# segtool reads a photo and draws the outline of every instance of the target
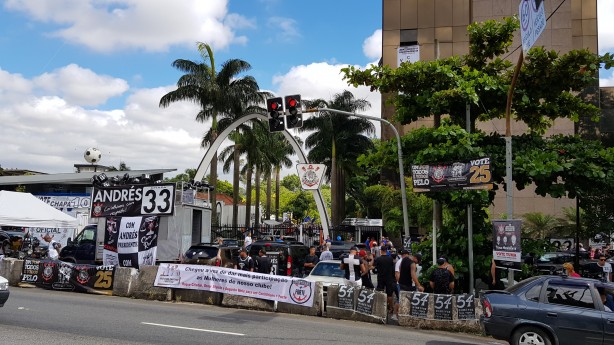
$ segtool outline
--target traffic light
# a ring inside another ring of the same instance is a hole
[[[302,96],[298,95],[285,96],[285,104],[287,116],[286,117],[286,123],[288,128],[299,128],[303,126],[303,122],[301,104],[301,97]]]
[[[279,132],[285,130],[284,123],[283,112],[282,97],[277,97],[275,98],[267,99],[267,110],[269,117],[269,128],[270,132]]]

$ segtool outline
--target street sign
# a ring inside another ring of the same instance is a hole
[[[546,27],[546,19],[544,9],[544,0],[521,0],[519,7],[519,15],[520,19],[521,35],[523,51],[526,52],[532,47]]]

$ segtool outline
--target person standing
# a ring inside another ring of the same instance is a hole
[[[344,277],[346,285],[361,286],[363,281],[361,280],[362,274],[366,272],[366,266],[361,258],[357,254],[357,247],[353,246],[350,250],[349,254],[343,254],[340,258],[341,262],[339,268],[345,271]]]
[[[244,243],[243,247],[246,248],[250,245],[252,244],[251,232],[247,232],[247,233],[244,239]]]
[[[330,246],[331,246],[330,242],[326,242],[324,246],[324,249],[320,255],[319,261],[329,260],[333,260],[335,258],[330,250]]]
[[[574,265],[569,262],[567,262],[563,264],[563,268],[566,270],[568,278],[569,277],[582,277],[577,273],[575,272]]]
[[[366,272],[362,274],[362,286],[370,289],[374,289],[375,288],[372,281],[371,276],[371,271],[373,268],[373,259],[372,255],[370,251],[360,250],[359,255],[364,262],[364,263],[366,267]]]
[[[393,296],[396,292],[396,284],[394,272],[395,268],[393,258],[385,253],[387,252],[387,246],[382,246],[380,249],[380,256],[374,260],[374,266],[377,271],[377,290],[385,292],[387,296],[389,312],[392,320],[396,319],[396,315],[394,313],[394,303]]]
[[[256,258],[255,263],[255,271],[259,273],[266,274],[273,274],[273,272],[271,272],[271,263],[269,258],[266,254],[266,250],[262,247],[259,251],[259,256]]]
[[[309,249],[309,254],[305,257],[304,264],[304,275],[306,276],[310,274],[310,273],[319,261],[318,255],[317,257],[316,254],[316,250],[315,246],[311,246]]]
[[[491,284],[489,285],[489,289],[494,290],[502,290],[506,288],[501,280],[501,274],[503,274],[502,269],[496,266],[496,262],[493,257],[491,261],[491,266],[490,270],[491,278]]]
[[[254,270],[254,261],[251,257],[247,255],[247,252],[245,248],[240,249],[240,255],[234,268],[240,270],[253,272]]]
[[[610,263],[606,262],[606,258],[605,254],[600,254],[599,256],[599,260],[597,264],[602,270],[603,272],[603,276],[602,280],[606,282],[612,282],[612,266]]]
[[[413,259],[409,256],[409,252],[404,249],[400,252],[401,254],[401,259],[399,262],[399,269],[398,274],[395,268],[395,275],[399,274],[398,275],[397,280],[399,284],[400,291],[415,291],[424,292],[424,287],[420,283],[418,279],[417,269],[416,264]]]
[[[53,239],[55,235],[51,235],[48,233],[41,237],[44,241],[48,243],[48,255],[50,259],[54,260],[58,260],[59,258],[59,253],[61,249],[61,244]]]
[[[432,272],[429,281],[431,287],[436,294],[449,294],[453,291],[454,287],[454,277],[451,272],[447,267],[447,262],[445,258],[441,257],[437,259],[438,267]]]

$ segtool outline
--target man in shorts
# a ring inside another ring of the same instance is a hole
[[[380,247],[380,256],[375,259],[374,266],[377,271],[377,290],[385,292],[387,296],[389,312],[391,315],[391,319],[396,320],[397,318],[394,312],[394,302],[393,297],[397,292],[397,286],[394,273],[395,265],[392,257],[386,254],[389,249],[385,246]]]

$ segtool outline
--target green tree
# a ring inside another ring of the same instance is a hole
[[[212,49],[207,43],[197,42],[197,48],[203,61],[194,61],[182,59],[175,60],[172,65],[185,74],[178,79],[177,89],[168,93],[161,98],[160,107],[167,107],[172,103],[180,101],[190,101],[198,104],[201,108],[196,117],[197,122],[205,122],[211,118],[212,122],[209,132],[204,136],[208,139],[201,144],[205,147],[217,140],[218,130],[218,115],[231,113],[233,105],[241,102],[249,95],[257,96],[258,87],[254,78],[249,76],[239,76],[251,68],[250,64],[240,59],[230,59],[223,63],[220,71],[216,72],[214,56]],[[216,153],[211,161],[210,178],[209,182],[212,186],[217,187],[217,166],[218,158]],[[216,204],[215,194],[213,194],[212,204]],[[218,221],[214,209],[213,220]]]
[[[523,237],[526,237],[534,239],[544,239],[551,236],[553,230],[557,227],[558,223],[557,219],[552,215],[547,215],[540,212],[531,212],[529,213],[525,213],[523,216],[524,221],[522,227]]]
[[[299,178],[298,175],[291,174],[284,177],[281,182],[281,185],[291,191],[299,191],[301,187],[301,183]]]
[[[109,167],[109,171],[130,171],[131,169],[124,161],[120,161],[119,167],[117,169],[115,166],[111,166]]]
[[[304,121],[301,132],[310,131],[315,131],[307,136],[305,143],[306,148],[310,150],[307,156],[310,162],[324,163],[327,167],[326,177],[331,182],[332,196],[332,226],[338,226],[345,217],[346,184],[349,178],[354,175],[357,168],[356,162],[358,157],[373,147],[373,142],[365,135],[374,134],[375,126],[369,120],[328,112],[322,112],[319,116],[310,118]],[[352,93],[347,91],[334,95],[332,100],[328,101],[321,99],[305,101],[307,107],[324,107],[351,112],[363,111],[370,107],[369,102],[363,99],[356,99]]]
[[[511,63],[501,57],[507,53],[519,24],[516,18],[507,18],[501,21],[489,21],[468,26],[470,49],[468,55],[438,60],[403,64],[396,69],[386,66],[375,66],[362,70],[351,66],[342,70],[348,83],[355,86],[364,85],[383,93],[394,94],[389,101],[396,106],[395,120],[404,125],[425,117],[446,115],[447,119],[442,127],[435,129],[422,128],[411,132],[401,139],[405,163],[424,164],[464,160],[487,156],[492,159],[491,171],[494,183],[502,185],[505,172],[504,140],[500,135],[477,132],[468,135],[459,125],[465,126],[466,104],[471,105],[471,127],[475,128],[474,123],[504,117],[507,93],[512,79]],[[540,137],[556,119],[565,118],[576,122],[580,116],[597,119],[600,113],[598,108],[575,95],[597,82],[597,73],[602,63],[607,68],[612,67],[612,55],[600,56],[584,50],[560,54],[535,46],[528,53],[513,94],[513,116],[528,126],[530,132],[513,138],[513,151],[514,181],[519,190],[534,182],[538,195],[583,197],[597,190],[607,190],[614,180],[614,151],[605,148],[599,143],[572,136]],[[486,210],[494,198],[494,190],[489,192],[476,191],[428,194],[430,198],[439,200],[446,205],[448,217],[438,235],[438,249],[450,255],[460,274],[466,271],[467,242],[464,233],[467,203],[473,204],[475,262],[479,272],[488,272],[490,248],[489,241],[491,231]],[[375,165],[391,169],[397,163],[394,141],[382,145],[369,161]]]

